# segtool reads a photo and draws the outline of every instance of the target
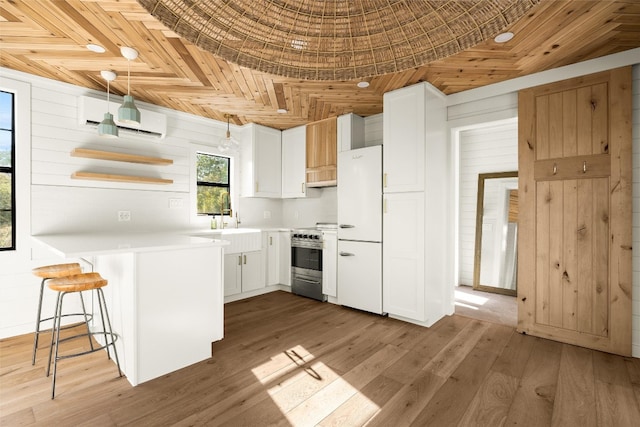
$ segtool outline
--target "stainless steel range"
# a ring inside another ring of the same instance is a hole
[[[321,301],[327,301],[327,296],[322,293],[323,271],[323,240],[322,229],[336,229],[336,224],[318,223],[316,227],[295,229],[291,233],[291,272],[292,276],[291,285],[292,293]]]

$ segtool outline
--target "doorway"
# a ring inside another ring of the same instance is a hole
[[[517,322],[517,304],[515,296],[496,294],[473,289],[476,259],[475,255],[477,234],[478,184],[480,175],[518,171],[518,129],[517,118],[495,122],[478,124],[455,130],[456,151],[456,176],[457,184],[456,211],[457,215],[456,260],[457,285],[454,289],[455,313],[467,317],[490,321],[515,327]]]

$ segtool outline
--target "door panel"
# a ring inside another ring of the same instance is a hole
[[[631,349],[631,76],[629,67],[521,91],[519,99],[519,181],[520,213],[518,284],[519,317],[518,328],[521,332],[629,356]]]

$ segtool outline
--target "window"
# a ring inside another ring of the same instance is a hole
[[[14,113],[14,94],[8,92],[0,91],[0,250],[15,250],[15,172]]]
[[[203,153],[197,153],[197,213],[204,215],[230,214],[230,158]]]

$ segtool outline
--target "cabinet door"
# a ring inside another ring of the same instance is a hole
[[[279,236],[279,232],[267,232],[267,286],[276,285],[280,283],[280,263]]]
[[[281,134],[279,130],[258,125],[250,124],[250,137],[241,143],[241,197],[257,197],[280,198],[281,192]]]
[[[259,197],[270,197],[279,198],[281,195],[281,131],[263,126],[256,126],[254,139],[255,143],[255,151],[254,162],[256,174],[256,182],[255,195]]]
[[[384,199],[383,226],[383,310],[391,315],[396,315],[422,322],[426,320],[425,311],[425,282],[424,259],[425,250],[424,233],[425,210],[424,205],[424,192],[404,193],[385,194]]]
[[[424,191],[425,137],[425,90],[423,85],[419,84],[390,92],[384,93],[383,138],[384,147],[383,158],[384,193],[416,191]]]
[[[237,294],[241,292],[241,281],[242,277],[241,275],[242,263],[241,265],[242,258],[241,254],[226,254],[224,257],[224,296],[228,296]]]
[[[253,252],[242,253],[242,292],[245,292],[258,289],[265,287],[265,277],[263,273],[262,262],[262,251],[253,251]]]
[[[335,186],[337,182],[337,119],[335,117],[308,124],[306,127],[306,180],[307,186],[312,187]]]
[[[322,293],[336,298],[337,294],[337,232],[333,231],[323,231],[323,272]]]
[[[279,233],[280,235],[279,247],[280,251],[280,256],[279,260],[280,264],[280,284],[288,286],[291,286],[291,237],[289,231],[282,231]]]
[[[306,175],[305,171],[306,167],[306,129],[304,125],[299,127],[288,129],[282,132],[282,198],[301,198],[306,196],[306,182],[305,184]]]

